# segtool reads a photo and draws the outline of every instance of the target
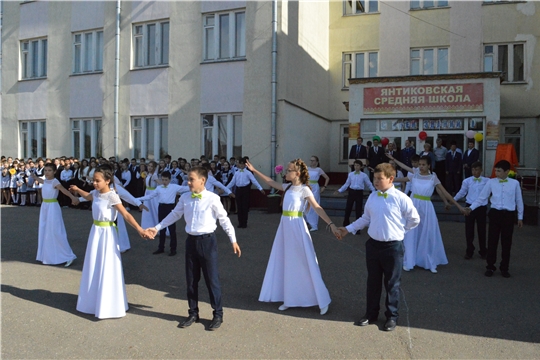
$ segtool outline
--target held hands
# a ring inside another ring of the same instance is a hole
[[[341,240],[342,238],[341,232],[339,230],[333,223],[329,225],[330,229],[336,238],[336,239]]]
[[[81,189],[79,187],[75,185],[71,185],[69,188],[69,191],[73,193],[77,193],[78,195],[78,191]]]
[[[139,210],[142,211],[143,209],[147,211],[149,211],[149,208],[145,206],[145,205],[141,203],[140,207],[139,205]]]
[[[260,192],[263,194],[261,195],[266,195],[265,191],[264,190],[260,190]]]
[[[153,227],[151,228],[145,229],[143,232],[142,237],[146,239],[153,240],[157,234],[159,232]]]
[[[72,203],[72,205],[76,206],[76,204],[77,206],[80,202],[78,198],[73,196],[71,199]]]
[[[349,232],[348,231],[345,227],[340,227],[336,230],[338,230],[341,236],[341,239],[346,236]]]
[[[241,250],[237,242],[233,242],[235,243],[232,243],[233,250],[235,254],[239,257],[241,256]]]
[[[467,207],[463,209],[463,213],[465,216],[469,216],[472,211],[470,208],[471,207]]]

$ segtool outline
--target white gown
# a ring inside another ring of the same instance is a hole
[[[430,270],[435,270],[438,265],[449,264],[445,252],[437,217],[431,200],[423,200],[414,197],[414,194],[427,197],[431,197],[435,187],[440,182],[434,173],[427,176],[423,176],[418,173],[413,175],[409,173],[411,179],[412,201],[418,212],[421,220],[419,225],[405,234],[404,243],[405,250],[404,261],[404,267],[411,269],[417,266]]]
[[[313,195],[317,203],[320,203],[320,187],[318,183],[320,176],[324,173],[323,170],[318,167],[316,168],[308,168],[309,175],[310,179],[310,184]],[[319,217],[317,213],[311,207],[305,216],[307,222],[312,229],[317,230],[318,228]]]
[[[159,197],[154,197],[153,199],[143,202],[148,209],[148,211],[143,211],[141,217],[141,227],[144,229],[150,228],[155,226],[159,223],[158,216]],[[154,175],[148,174],[145,180],[146,186],[145,196],[147,196],[158,186],[154,179],[157,179],[157,175],[155,173]],[[152,187],[154,189],[148,189]]]
[[[329,293],[323,281],[313,244],[305,221],[302,216],[286,216],[282,215],[273,245],[262,286],[259,301],[266,302],[283,302],[286,307],[302,307],[317,306],[321,309],[329,305],[331,301]],[[307,202],[305,198],[313,195],[311,191],[307,186],[302,185],[298,186],[291,186],[285,194],[283,205],[283,210],[297,212],[304,210]],[[290,184],[283,184],[283,190]]]
[[[84,313],[93,314],[100,319],[109,318],[116,318],[125,316],[128,306],[123,273],[121,256],[118,243],[118,233],[115,226],[100,226],[93,223],[88,241],[82,273],[81,281],[76,310]],[[93,197],[92,212],[94,221],[113,222],[117,215],[116,209],[112,206],[121,203],[119,196],[113,191],[103,194],[93,189],[91,193]]]
[[[49,202],[43,201],[40,210],[38,238],[38,247],[36,260],[40,261],[44,264],[49,264],[54,265],[64,263],[77,258],[69,245],[62,215],[62,211],[57,201],[53,202]],[[54,187],[61,184],[56,178],[52,180],[45,180],[42,189],[42,195],[44,200],[49,199],[57,199],[59,191]]]

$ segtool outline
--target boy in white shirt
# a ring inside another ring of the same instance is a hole
[[[365,326],[377,321],[380,308],[380,299],[384,282],[386,293],[386,321],[384,325],[384,331],[393,331],[397,325],[401,275],[403,264],[404,251],[403,240],[406,232],[417,226],[420,222],[420,217],[410,198],[392,185],[396,173],[392,165],[388,163],[378,164],[374,171],[374,186],[379,191],[371,193],[366,203],[363,216],[346,227],[338,228],[343,237],[350,232],[355,233],[369,225],[368,233],[370,237],[366,243],[366,262],[368,274],[367,285],[367,300],[365,316],[354,324],[358,326]]]
[[[191,193],[184,193],[180,198],[177,205],[169,215],[153,228],[146,229],[148,237],[153,238],[159,230],[170,225],[185,216],[186,225],[185,230],[188,235],[186,242],[185,259],[188,305],[189,303],[189,317],[178,326],[182,328],[188,327],[199,320],[198,293],[198,283],[203,272],[209,293],[210,300],[213,310],[213,318],[208,328],[212,331],[218,329],[223,321],[223,312],[221,296],[221,287],[218,273],[217,246],[215,231],[217,227],[215,220],[219,220],[221,226],[231,241],[234,253],[241,257],[241,251],[236,241],[234,229],[220,200],[219,196],[206,190],[205,186],[208,176],[207,170],[202,167],[193,167],[188,174],[188,185]]]

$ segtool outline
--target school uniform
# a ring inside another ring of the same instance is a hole
[[[67,189],[69,188],[70,183],[73,176],[73,171],[68,168],[65,168],[61,171],[60,176],[60,182],[63,187]],[[59,191],[58,199],[59,205],[62,207],[68,206],[72,203],[71,202],[68,197],[64,194],[60,192]]]
[[[223,311],[221,295],[221,288],[218,271],[217,254],[217,244],[215,232],[217,226],[216,221],[217,219],[232,243],[236,242],[234,229],[218,196],[205,189],[200,194],[186,193],[182,194],[176,206],[167,217],[154,227],[159,231],[174,223],[184,216],[186,224],[185,230],[188,235],[186,242],[185,255],[185,261],[188,303],[190,316],[198,316],[199,311],[198,302],[198,285],[202,270],[209,293],[210,301],[214,317],[223,317]]]
[[[464,152],[463,157],[463,165],[468,167],[464,167],[464,173],[466,178],[472,176],[472,165],[473,163],[478,161],[480,153],[478,152],[480,151],[475,148],[471,149],[468,149]]]
[[[348,159],[353,160],[362,159],[367,159],[368,157],[368,152],[366,146],[357,144],[352,146],[351,147]],[[354,171],[354,165],[350,165],[351,170]]]
[[[366,262],[368,274],[367,285],[367,300],[365,318],[371,322],[375,321],[379,315],[383,278],[386,292],[386,310],[385,314],[387,319],[397,321],[399,316],[398,312],[400,293],[400,285],[404,251],[403,241],[406,232],[416,227],[420,222],[420,217],[410,198],[400,191],[392,187],[383,193],[379,191],[371,193],[366,203],[364,214],[357,220],[346,227],[348,232],[355,233],[368,226],[369,239],[366,243]]]
[[[185,186],[181,186],[174,184],[170,184],[167,186],[161,185],[156,187],[155,191],[150,192],[148,195],[138,198],[138,200],[143,201],[150,200],[157,197],[159,203],[158,208],[158,221],[161,221],[167,217],[175,207],[176,196],[189,191],[189,187]],[[176,223],[174,222],[168,227],[170,235],[170,247],[171,255],[176,254],[177,246]],[[166,239],[167,226],[163,228],[160,232],[158,251],[163,253]]]
[[[479,246],[479,253],[482,258],[485,258],[487,254],[486,239],[486,224],[487,220],[486,216],[487,212],[487,200],[480,202],[478,207],[468,216],[465,217],[466,258],[470,258],[473,256],[475,248],[473,244],[475,221],[477,225],[477,229]],[[455,195],[454,200],[458,201],[458,200],[466,196],[466,206],[470,207],[479,196],[489,179],[481,176],[477,178],[472,176],[465,179],[459,192]]]
[[[171,176],[171,182],[169,183],[173,184],[180,185],[183,180],[181,176],[182,171],[178,168],[175,168],[170,170]]]
[[[350,224],[350,217],[354,203],[355,205],[355,209],[356,219],[360,218],[362,214],[363,205],[364,189],[368,188],[371,191],[376,191],[366,174],[360,171],[349,173],[345,184],[337,191],[342,193],[348,189],[348,193],[344,218],[343,222],[343,226],[346,226]]]
[[[238,169],[235,173],[232,180],[227,186],[227,188],[231,189],[236,185],[236,199],[239,227],[240,228],[246,228],[247,226],[249,208],[250,200],[250,194],[251,184],[254,184],[259,190],[263,190],[261,186],[250,171],[246,169]]]
[[[378,165],[386,161],[387,157],[386,157],[384,148],[383,148],[379,146],[375,147],[376,146],[371,146],[368,152],[368,159],[369,163],[368,166],[374,169]],[[374,173],[370,172],[370,179],[372,182],[373,178],[373,174]]]
[[[496,271],[497,247],[500,239],[502,250],[501,257],[502,257],[499,269],[503,272],[508,272],[510,256],[516,209],[518,220],[523,220],[524,206],[519,181],[509,178],[504,179],[494,178],[488,181],[482,190],[478,198],[471,204],[470,209],[474,210],[487,201],[490,195],[491,208],[489,212],[488,242],[487,251],[487,270]]]

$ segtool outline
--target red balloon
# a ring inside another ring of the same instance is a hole
[[[385,147],[388,145],[389,141],[389,139],[385,137],[381,140],[381,143],[384,148]]]
[[[427,137],[427,133],[424,131],[423,131],[419,133],[419,137],[421,140],[425,140]]]

